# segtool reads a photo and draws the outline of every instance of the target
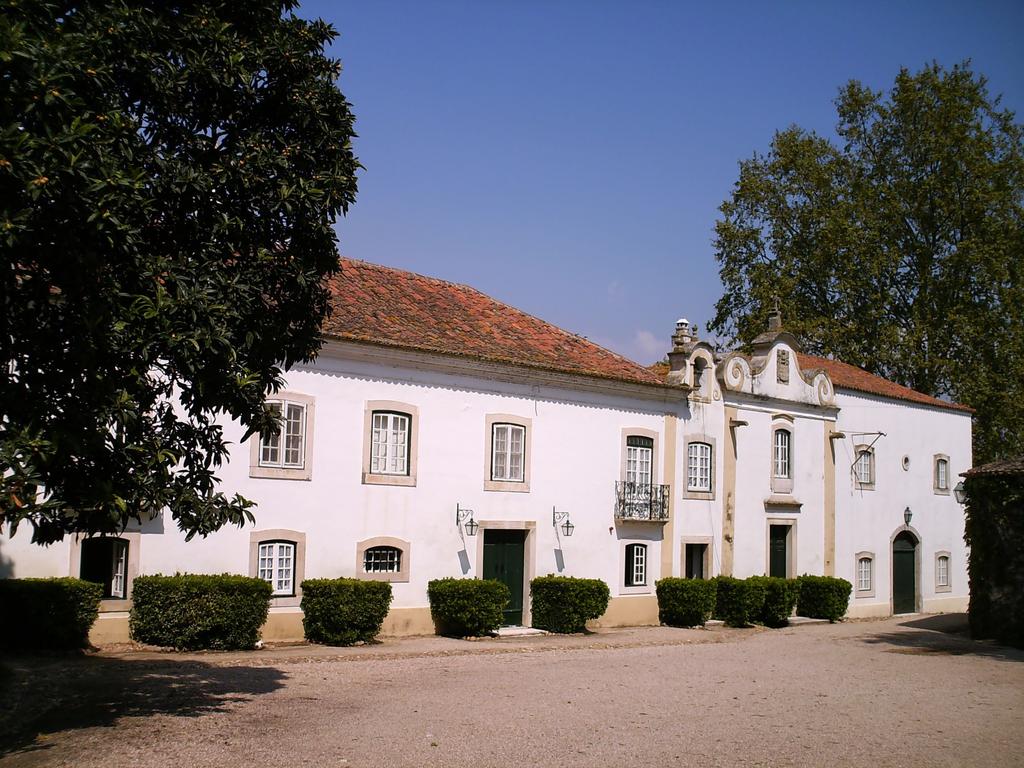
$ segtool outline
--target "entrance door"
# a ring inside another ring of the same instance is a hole
[[[893,614],[910,613],[916,612],[916,540],[910,533],[903,531],[893,541]]]
[[[524,578],[525,530],[484,529],[484,534],[482,575],[484,579],[494,579],[502,582],[508,587],[511,597],[504,614],[504,626],[517,626],[523,624],[523,582]]]
[[[788,548],[789,534],[791,526],[785,525],[770,525],[769,536],[769,576],[784,578],[788,578]]]

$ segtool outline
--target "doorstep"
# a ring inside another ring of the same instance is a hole
[[[516,626],[506,626],[498,629],[496,633],[498,637],[519,637],[545,635],[549,634],[547,631],[530,627]]]

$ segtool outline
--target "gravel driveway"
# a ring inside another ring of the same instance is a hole
[[[245,654],[105,654],[78,659],[8,661],[3,679],[0,766],[140,767],[231,766],[641,766],[1010,766],[1024,763],[1024,652],[978,643],[944,631],[963,617],[919,617],[771,630],[681,630],[658,628],[609,631],[583,637],[516,638],[471,642],[426,637],[352,649],[298,647]]]

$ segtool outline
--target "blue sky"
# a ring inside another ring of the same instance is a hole
[[[957,2],[742,3],[592,2],[392,2],[375,0],[359,3],[305,2],[299,15],[324,17],[342,33],[331,52],[344,63],[340,85],[357,115],[356,151],[363,165],[357,202],[338,226],[341,251],[350,256],[462,282],[645,364],[664,356],[676,317],[684,315],[704,328],[722,291],[711,244],[718,207],[737,178],[737,162],[767,148],[774,131],[795,124],[831,136],[836,119],[832,102],[841,84],[855,78],[876,89],[889,89],[901,65],[916,70],[934,59],[947,66],[967,58],[1018,115],[1024,107],[1024,2]]]

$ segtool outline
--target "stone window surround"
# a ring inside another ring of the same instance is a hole
[[[287,390],[283,390],[267,398],[267,402],[289,401],[305,406],[304,422],[303,467],[269,467],[260,465],[260,436],[256,433],[250,437],[249,476],[253,478],[274,479],[311,480],[312,476],[313,435],[315,419],[315,397]],[[281,451],[285,450],[282,442]]]
[[[364,580],[382,581],[396,583],[404,583],[410,581],[411,543],[395,537],[379,536],[356,542],[356,578]],[[365,572],[363,568],[365,551],[369,549],[383,546],[393,547],[401,551],[400,568],[397,572]]]
[[[776,413],[771,416],[771,439],[769,455],[770,461],[769,469],[772,493],[792,494],[795,472],[795,419],[792,415]],[[784,430],[789,433],[789,477],[785,478],[775,477],[775,439],[776,431]]]
[[[301,586],[304,576],[306,549],[306,533],[288,529],[265,529],[250,532],[249,553],[249,575],[254,578],[258,578],[259,547],[260,543],[275,541],[293,542],[295,546],[294,554],[293,585],[294,595],[271,597],[271,607],[296,607],[300,605],[302,596]]]
[[[715,500],[717,453],[717,442],[714,437],[703,434],[695,434],[685,437],[683,456],[682,487],[683,498],[697,500]],[[689,476],[689,446],[693,443],[704,443],[710,445],[711,451],[710,476],[711,492],[689,490],[688,486]]]
[[[364,406],[364,416],[361,483],[369,485],[379,485],[413,487],[417,484],[419,413],[417,406],[405,402],[386,400],[368,400]],[[407,415],[409,419],[408,449],[407,454],[408,474],[371,473],[371,453],[373,422],[373,414],[380,411],[393,412]]]
[[[876,594],[876,587],[877,575],[875,553],[867,551],[860,551],[855,554],[854,563],[854,573],[853,590],[854,598],[874,598]],[[860,582],[859,575],[859,567],[860,559],[868,558],[871,562],[871,585],[869,590],[861,590],[859,587]]]
[[[866,444],[858,444],[854,446],[854,464],[852,470],[854,488],[857,490],[875,490],[876,470],[876,458],[874,448]],[[861,453],[866,451],[869,455],[870,467],[869,474],[870,478],[870,482],[860,482],[857,470],[857,464],[859,461]]]
[[[933,454],[933,493],[937,495],[950,495],[951,491],[951,466],[948,455],[940,454]],[[946,484],[945,488],[940,488],[938,484],[938,464],[941,459],[946,462]]]
[[[790,528],[787,541],[787,555],[786,578],[795,578],[797,574],[797,532],[798,520],[795,518],[767,517],[765,525],[765,576],[770,571],[770,530],[773,525],[780,526],[786,526]]]
[[[525,417],[508,414],[495,413],[485,415],[484,491],[498,491],[528,493],[530,489],[532,450],[532,419]],[[492,469],[493,427],[497,424],[509,424],[524,427],[523,481],[510,481],[492,480],[491,475]]]
[[[645,539],[621,539],[619,550],[619,595],[645,595],[654,593],[655,574],[654,569],[655,562],[652,556],[652,541]],[[626,586],[625,579],[626,551],[630,545],[642,545],[645,549],[645,584],[636,586]]]
[[[126,581],[125,598],[106,598],[101,600],[99,610],[102,613],[128,611],[132,608],[133,581],[139,575],[141,532],[123,532],[117,535],[108,537],[124,540],[128,543],[128,560],[126,570]],[[69,576],[80,579],[81,567],[81,541],[89,537],[82,534],[77,534],[70,537],[69,558]]]
[[[934,591],[937,593],[947,593],[952,591],[952,562],[951,553],[945,550],[935,551],[934,564]],[[947,558],[947,584],[943,586],[939,586],[939,559],[942,557]]]
[[[652,485],[659,485],[659,461],[658,461],[660,445],[659,432],[644,428],[632,428],[626,427],[621,429],[620,450],[620,481],[626,481],[627,460],[627,438],[631,436],[649,438],[653,440],[652,452],[651,477]]]
[[[710,536],[682,536],[680,543],[680,576],[685,578],[686,570],[686,546],[689,544],[701,544],[706,545],[704,560],[704,567],[705,579],[709,579],[713,578],[712,567],[714,560],[714,537]]]

